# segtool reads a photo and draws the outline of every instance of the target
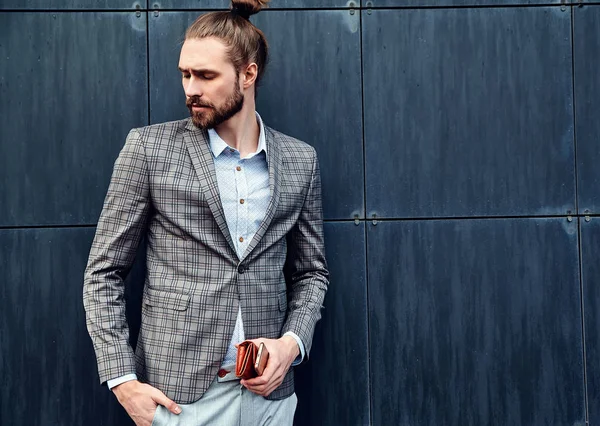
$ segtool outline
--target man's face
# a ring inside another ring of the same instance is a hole
[[[234,116],[242,109],[244,97],[239,84],[239,76],[226,56],[226,46],[217,38],[187,39],[181,49],[179,68],[182,74],[182,82],[186,97],[186,104],[190,112],[193,123],[196,127],[203,129],[213,128]]]

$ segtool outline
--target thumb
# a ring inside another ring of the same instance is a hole
[[[177,415],[181,413],[181,407],[174,402],[158,389],[156,389],[151,396],[154,402],[163,406],[173,413]]]

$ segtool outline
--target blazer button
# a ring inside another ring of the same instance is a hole
[[[242,274],[246,271],[245,267],[243,265],[239,265],[238,270],[239,273]]]

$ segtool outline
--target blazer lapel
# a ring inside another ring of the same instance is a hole
[[[283,165],[280,150],[275,140],[275,136],[269,127],[264,126],[266,135],[267,154],[269,174],[270,199],[265,216],[260,226],[246,250],[241,260],[244,260],[252,251],[264,236],[272,221],[279,202],[279,195],[281,176],[283,169]]]
[[[201,130],[195,127],[192,122],[188,120],[184,137],[185,144],[191,158],[192,163],[200,181],[201,186],[210,209],[220,229],[235,254],[236,252],[235,247],[231,238],[225,217],[217,183],[213,155],[210,151],[208,133],[206,130]]]

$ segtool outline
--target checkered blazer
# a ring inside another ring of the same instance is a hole
[[[85,272],[83,297],[88,329],[94,345],[101,383],[133,372],[180,404],[199,400],[216,376],[231,339],[240,304],[246,338],[278,338],[290,330],[300,337],[308,354],[328,284],[328,273],[324,251],[320,175],[315,149],[304,143],[265,126],[271,197],[265,218],[243,256],[238,258],[227,226],[219,193],[207,132],[198,129],[188,119],[131,130],[115,165]],[[129,345],[124,300],[124,280],[133,262],[138,245],[144,234],[147,239],[147,268],[143,299],[141,329],[135,353]],[[280,399],[291,395],[295,387],[291,369],[281,386],[270,395],[269,399]]]

